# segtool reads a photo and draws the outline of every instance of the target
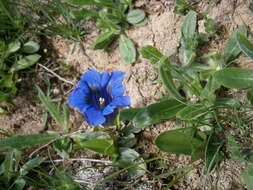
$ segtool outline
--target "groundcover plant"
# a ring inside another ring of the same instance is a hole
[[[124,72],[116,70],[110,72],[106,71],[90,69],[82,73],[79,81],[75,84],[64,79],[53,71],[43,66],[57,78],[73,86],[61,101],[51,97],[49,81],[47,85],[47,90],[41,85],[35,85],[39,96],[34,102],[41,102],[46,110],[46,121],[50,117],[56,125],[61,126],[62,130],[41,134],[14,135],[0,128],[0,134],[6,137],[0,140],[0,190],[18,190],[35,188],[42,189],[76,190],[90,188],[82,184],[68,173],[66,165],[56,165],[57,162],[81,160],[73,157],[81,150],[86,149],[102,155],[109,160],[85,159],[91,161],[108,164],[100,167],[113,167],[118,169],[105,178],[97,181],[91,185],[91,189],[96,189],[100,183],[112,179],[119,174],[126,172],[131,179],[137,179],[142,176],[149,175],[154,179],[169,179],[161,189],[173,189],[175,184],[189,172],[200,166],[204,177],[208,177],[213,172],[219,173],[220,165],[223,161],[233,160],[244,165],[241,175],[247,189],[253,189],[252,111],[253,107],[253,71],[236,67],[239,62],[248,59],[253,60],[253,51],[252,34],[247,26],[241,26],[235,29],[228,39],[224,51],[216,52],[210,52],[205,49],[219,34],[219,27],[215,20],[207,17],[208,10],[215,6],[218,0],[210,1],[207,8],[204,12],[198,12],[195,7],[196,1],[177,0],[174,12],[185,15],[181,27],[181,35],[179,48],[165,53],[160,52],[157,48],[149,45],[140,48],[140,53],[143,58],[148,59],[159,77],[158,81],[167,90],[157,102],[144,107],[131,107],[131,98],[125,94],[127,86],[124,86]],[[70,38],[74,36],[79,38],[81,31],[79,27],[67,28],[76,21],[94,19],[101,32],[95,41],[93,49],[108,49],[115,38],[119,37],[119,47],[120,53],[126,63],[134,63],[137,56],[134,44],[124,33],[129,23],[139,27],[148,23],[143,10],[133,8],[132,2],[127,0],[67,0],[62,4],[46,4],[45,9],[36,8],[37,13],[46,17],[50,20],[49,26],[45,27],[44,35],[56,33]],[[18,77],[31,68],[43,57],[36,53],[41,50],[39,44],[27,37],[12,35],[13,28],[21,33],[25,33],[25,27],[19,23],[12,22],[11,32],[0,40],[0,103],[10,100],[17,92]],[[159,150],[157,154],[151,158],[145,158],[144,152],[139,152],[137,148],[143,130],[152,126],[156,127],[166,121],[173,123],[173,128],[158,134],[154,143]],[[161,161],[172,155],[185,155],[191,158],[191,167],[183,167],[175,170],[171,169],[153,174],[149,167],[149,163],[156,161],[156,168],[166,164]],[[79,127],[71,117],[76,109],[90,128],[86,129]],[[13,15],[8,13],[6,1],[2,1],[0,8],[1,14],[12,21]],[[204,32],[199,32],[199,21],[203,21]],[[210,189],[218,189],[217,183],[212,181]],[[57,15],[58,20],[51,20],[51,12]],[[3,26],[8,30],[9,23],[5,22]],[[61,11],[57,13],[57,6],[61,7]],[[78,131],[70,130],[74,126]],[[60,25],[54,24],[63,20]],[[0,114],[5,112],[0,109]]]

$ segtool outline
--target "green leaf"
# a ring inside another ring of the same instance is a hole
[[[30,41],[24,44],[22,49],[24,53],[26,53],[30,54],[34,53],[38,51],[40,47],[39,44],[33,41]]]
[[[169,153],[178,154],[183,154],[190,155],[194,152],[196,151],[196,147],[198,147],[201,143],[202,145],[202,141],[198,140],[198,139],[193,137],[189,134],[185,133],[186,131],[191,130],[193,129],[191,128],[186,128],[184,129],[179,129],[167,131],[160,134],[155,141],[156,146],[162,151]]]
[[[216,23],[213,19],[209,18],[205,20],[204,27],[205,27],[205,31],[212,36],[214,36],[216,34],[217,30]]]
[[[134,124],[139,127],[143,127],[157,123],[171,119],[175,117],[177,112],[184,108],[186,106],[183,103],[173,99],[169,99],[171,100],[166,100],[159,103],[152,104],[148,106],[143,108],[143,110],[142,110],[136,114],[136,115],[133,119]]]
[[[43,104],[48,112],[50,113],[53,118],[57,123],[59,125],[65,128],[68,127],[65,125],[68,125],[68,120],[65,119],[68,119],[64,117],[59,110],[55,104],[51,102],[49,97],[45,96],[45,95],[41,89],[37,86],[36,85],[38,92],[38,96],[40,100]],[[68,117],[67,114],[66,117]]]
[[[247,34],[247,30],[246,27],[245,27],[235,30],[229,38],[224,51],[225,62],[228,62],[226,63],[233,61],[241,52],[241,50],[237,42],[237,41],[236,37],[238,32],[239,32],[244,36],[248,35]]]
[[[20,169],[20,175],[23,176],[27,175],[29,171],[39,166],[44,160],[44,158],[42,157],[37,157],[35,158],[31,160],[30,160],[23,165]]]
[[[15,183],[15,190],[23,190],[26,184],[26,181],[22,178],[19,177],[19,178],[15,180],[14,185]]]
[[[158,69],[159,75],[163,83],[170,94],[172,98],[178,99],[179,100],[183,99],[179,92],[178,91],[174,83],[171,72],[169,67],[170,65],[170,61],[169,63],[168,59],[166,63],[165,60],[160,62]]]
[[[206,106],[202,105],[190,105],[186,107],[179,111],[179,112],[175,115],[179,118],[183,120],[193,120],[198,118],[201,117],[209,112],[208,108]]]
[[[128,38],[124,35],[122,35],[124,34],[120,35],[120,39],[119,44],[120,54],[123,59],[125,62],[130,64],[134,62],[135,62],[136,58],[136,51],[134,43]]]
[[[72,143],[70,138],[63,138],[65,139],[60,139],[54,142],[53,145],[54,148],[57,153],[60,157],[64,159],[68,159],[69,158],[69,154],[72,150]]]
[[[5,149],[11,148],[22,149],[28,147],[35,146],[46,143],[60,136],[58,135],[60,134],[30,134],[32,135],[15,136],[0,140],[0,150]]]
[[[136,24],[133,25],[139,27],[147,25],[148,21],[148,19],[146,17],[144,20]]]
[[[239,32],[237,32],[236,37],[237,42],[240,48],[243,52],[245,54],[252,59],[253,59],[253,43],[248,40],[247,39],[243,33]]]
[[[4,162],[1,164],[0,169],[0,175],[2,174],[1,178],[3,178],[3,180],[6,186],[8,186],[8,184],[9,184],[12,177],[14,173],[14,158],[13,160],[14,155],[14,151],[10,151],[6,156]],[[1,148],[1,140],[0,142],[0,150]]]
[[[119,151],[120,155],[116,163],[114,164],[120,167],[126,167],[135,163],[135,162],[139,157],[140,156],[139,153],[138,154],[135,150],[128,148],[124,148],[126,147],[122,148],[122,147],[118,149],[120,150]]]
[[[137,9],[136,9],[129,11],[129,13],[127,15],[127,21],[132,24],[137,24],[141,22],[145,19],[145,12],[143,10]]]
[[[253,89],[250,89],[247,93],[247,98],[253,107]]]
[[[133,119],[136,115],[137,113],[143,110],[143,108],[128,108],[130,109],[125,109],[120,112],[120,120],[123,121],[129,121],[133,120]]]
[[[18,41],[14,41],[9,44],[8,45],[8,51],[7,49],[8,53],[13,53],[19,50],[21,46],[21,43]]]
[[[253,71],[237,68],[225,68],[215,73],[214,76],[217,81],[218,82],[224,86],[228,88],[237,88],[237,89],[241,88],[245,88],[252,87],[253,85]]]
[[[253,190],[253,166],[251,165],[250,165],[246,167],[243,171],[241,175],[243,179],[247,186],[247,189],[249,190]]]
[[[159,61],[163,56],[163,54],[155,48],[149,45],[146,46],[145,45],[142,49],[141,47],[141,53],[143,57],[150,60],[152,64],[158,63]]]
[[[12,66],[10,70],[12,72],[14,72],[25,69],[32,66],[33,65],[39,60],[41,56],[37,54],[33,54],[33,55],[26,56],[19,60],[13,65]]]
[[[86,5],[96,5],[96,1],[94,0],[67,0],[67,2],[73,5],[83,6]]]
[[[116,37],[115,32],[114,30],[110,30],[110,31],[103,32],[97,37],[93,48],[94,50],[101,49],[106,49],[112,42],[115,38]]]
[[[93,18],[97,18],[99,16],[97,11],[93,10],[89,10],[82,8],[74,10],[71,13],[74,15],[75,19],[80,20],[89,20]]]
[[[112,140],[110,136],[96,133],[82,133],[84,134],[79,134],[71,136],[76,144],[76,148],[79,149],[81,149],[86,148],[95,152],[96,152],[107,155],[114,155],[116,154],[116,150],[113,139]]]
[[[192,39],[195,35],[197,19],[197,13],[193,11],[189,11],[189,13],[187,14],[185,19],[181,27],[181,31],[183,38],[188,39]]]

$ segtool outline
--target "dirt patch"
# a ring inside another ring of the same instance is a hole
[[[93,28],[86,37],[85,41],[81,43],[77,43],[53,37],[52,42],[60,60],[66,60],[77,72],[71,81],[75,83],[80,75],[89,69],[95,69],[99,71],[107,71],[118,70],[126,72],[126,94],[131,97],[131,103],[132,107],[141,107],[156,102],[161,92],[165,92],[162,86],[157,80],[158,76],[151,64],[139,55],[138,59],[134,65],[124,63],[120,56],[117,42],[111,46],[108,52],[100,51],[95,51],[91,48],[99,31]],[[175,49],[179,46],[180,34],[180,27],[184,17],[173,13],[174,0],[163,0],[159,1],[151,0],[137,0],[136,7],[144,8],[148,15],[148,25],[141,27],[135,27],[126,31],[127,36],[133,40],[138,49],[146,45],[150,45],[154,46],[164,53],[171,50]],[[224,35],[220,36],[212,45],[210,51],[222,52],[225,46],[226,39],[237,27],[245,24],[250,26],[253,30],[253,14],[248,8],[249,4],[251,0],[222,0],[219,4],[211,10],[208,16],[221,24],[224,30]],[[211,189],[210,181],[218,180],[218,187],[223,190],[234,189],[241,189],[242,187],[239,175],[241,168],[233,162],[222,162],[220,175],[216,177],[216,173],[211,174],[209,178],[205,178],[201,171],[202,165],[188,173],[178,184],[174,186],[174,189],[196,190]],[[16,134],[23,134],[36,133],[42,130],[41,126],[43,113],[42,109],[35,105],[30,104],[25,98],[17,98],[14,102],[16,109],[12,114],[8,115],[0,116],[0,129],[10,130]],[[155,125],[145,129],[141,135],[137,149],[147,158],[157,155],[159,152],[153,143],[158,134],[173,127],[172,123],[168,122],[164,124]],[[167,163],[176,168],[186,167],[191,165],[190,158],[183,156],[178,158],[174,156],[168,158]],[[90,129],[79,114],[76,113],[71,116],[72,128],[80,127]],[[248,68],[253,68],[252,61],[247,61],[241,65]],[[198,6],[203,11],[207,5],[206,1],[201,1]]]

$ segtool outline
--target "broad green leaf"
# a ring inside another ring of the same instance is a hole
[[[135,136],[132,132],[131,134],[127,136],[125,134],[124,136],[119,138],[118,142],[118,146],[122,147],[131,148],[136,144],[137,140],[135,137]]]
[[[225,68],[215,73],[214,76],[217,81],[218,82],[224,86],[228,88],[237,88],[237,89],[241,88],[245,88],[252,87],[253,85],[253,71],[237,68]]]
[[[14,41],[9,44],[8,45],[8,51],[7,49],[8,53],[13,53],[19,50],[21,46],[21,43],[18,41]]]
[[[112,42],[115,38],[116,37],[115,32],[114,30],[110,30],[110,31],[103,32],[97,37],[95,42],[93,50],[94,48],[94,50],[101,49],[106,49]]]
[[[13,65],[12,66],[10,70],[12,72],[14,72],[25,69],[32,66],[33,65],[39,60],[41,56],[37,54],[33,54],[33,55],[26,56],[19,60]]]
[[[24,44],[22,49],[24,53],[26,53],[30,54],[34,53],[38,51],[40,47],[39,44],[33,41],[30,41]]]
[[[238,44],[237,43],[236,37],[238,32],[239,32],[244,36],[248,35],[247,34],[247,32],[246,27],[245,27],[235,30],[229,38],[224,51],[225,62],[228,62],[226,63],[233,61],[241,52],[241,50]]]
[[[124,34],[120,35],[120,39],[119,44],[120,54],[121,56],[125,62],[130,64],[135,62],[136,58],[136,51],[134,43],[128,38],[124,35],[122,35]]]
[[[143,57],[150,60],[152,64],[158,63],[159,61],[163,56],[163,54],[154,47],[153,47],[149,45],[146,45],[148,46],[143,46],[145,47],[141,48],[141,53]]]
[[[250,89],[247,93],[247,98],[253,107],[253,89]]]
[[[23,176],[27,175],[29,171],[39,166],[44,160],[44,158],[42,157],[37,157],[35,158],[31,160],[30,160],[23,165],[20,169],[20,175]]]
[[[245,54],[252,59],[253,59],[253,43],[248,40],[243,33],[239,32],[237,32],[236,37],[237,42],[240,48],[243,52]]]
[[[248,190],[253,190],[253,166],[251,165],[250,165],[246,167],[243,171],[241,175],[243,179],[246,184]]]
[[[113,139],[112,139],[107,135],[100,134],[96,133],[82,133],[84,134],[73,135],[72,137],[75,143],[76,143],[76,147],[77,149],[81,149],[86,148],[95,152],[96,152],[107,155],[114,155],[116,154],[116,150],[115,145]]]
[[[139,127],[143,127],[154,124],[171,119],[175,117],[177,112],[184,108],[185,106],[185,104],[176,100],[172,99],[168,100],[166,100],[158,103],[152,104],[148,106],[143,108],[143,110],[142,110],[136,114],[136,115],[133,119],[135,126]]]
[[[136,9],[129,11],[129,13],[127,15],[127,21],[132,24],[137,24],[141,22],[145,19],[145,12],[143,10],[137,9]]]
[[[188,39],[192,39],[194,37],[196,29],[197,17],[197,13],[193,11],[189,11],[189,13],[187,14],[185,19],[181,27],[181,30],[183,38]]]
[[[22,149],[28,147],[35,146],[46,143],[60,136],[58,135],[60,134],[30,134],[32,135],[15,136],[0,140],[0,150],[5,149],[11,148]]]
[[[193,120],[198,118],[208,113],[209,111],[207,107],[202,105],[190,105],[186,107],[179,111],[179,112],[175,115],[179,118],[183,120]]]
[[[137,113],[142,111],[144,109],[142,108],[128,108],[130,109],[125,109],[121,111],[120,112],[120,120],[123,121],[130,121],[135,117]]]
[[[193,130],[190,128],[186,129],[180,129],[167,131],[160,134],[155,141],[156,146],[162,151],[169,153],[178,154],[182,154],[191,155],[202,142],[196,138],[193,137],[189,134],[185,133],[185,131],[189,130]]]
[[[161,61],[161,63],[159,65],[158,69],[159,75],[163,83],[168,91],[172,97],[173,98],[180,100],[183,99],[179,92],[178,91],[174,83],[171,72],[169,69],[168,63],[170,66],[170,62]]]

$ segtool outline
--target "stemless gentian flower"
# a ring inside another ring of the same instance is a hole
[[[106,72],[100,73],[94,70],[89,70],[81,76],[81,80],[78,83],[76,87],[70,94],[68,98],[68,104],[72,107],[76,107],[80,113],[82,113],[84,117],[89,124],[94,126],[99,125],[106,124],[114,119],[118,111],[117,108],[130,106],[130,100],[129,96],[124,96],[124,92],[125,90],[122,84],[124,77],[124,73],[120,71],[113,71],[112,73]]]

